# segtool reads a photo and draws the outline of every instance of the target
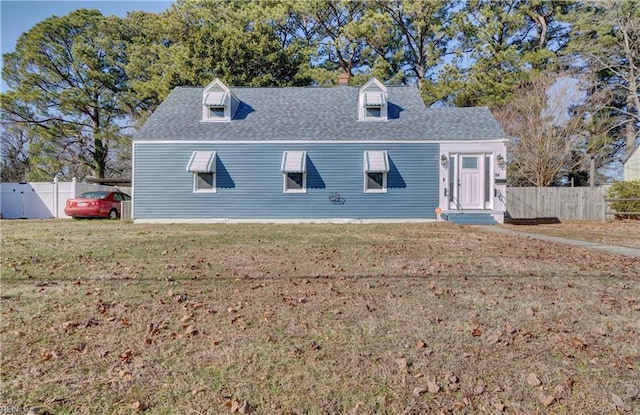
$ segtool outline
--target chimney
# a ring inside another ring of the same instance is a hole
[[[340,73],[342,74],[338,75],[338,85],[341,86],[347,86],[350,78],[350,74],[348,73]]]

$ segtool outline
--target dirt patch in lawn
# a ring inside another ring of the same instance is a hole
[[[37,408],[42,413],[211,413],[306,414],[437,413],[610,413],[640,411],[640,260],[539,241],[485,233],[478,229],[448,224],[363,225],[143,225],[104,221],[36,221],[32,222],[2,222],[1,405],[7,408]]]
[[[504,225],[504,227],[522,232],[533,233],[591,242],[600,244],[633,248],[640,249],[640,220],[621,220],[619,221],[596,222],[594,221],[571,221],[554,224],[540,224],[531,226],[527,225]]]

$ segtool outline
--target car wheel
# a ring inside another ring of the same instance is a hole
[[[108,219],[117,219],[118,217],[118,213],[116,209],[111,209],[109,213]]]

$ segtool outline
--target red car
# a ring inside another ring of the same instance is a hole
[[[68,199],[64,210],[65,214],[74,218],[90,218],[99,217],[113,219],[121,218],[121,202],[131,200],[130,196],[124,193],[115,191],[91,191],[81,194],[80,197]]]

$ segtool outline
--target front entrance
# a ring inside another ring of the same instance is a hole
[[[483,201],[481,198],[482,180],[480,168],[480,156],[476,155],[460,155],[460,166],[458,190],[460,206],[464,209],[483,209]]]
[[[451,154],[449,161],[449,176],[450,208],[459,210],[490,209],[491,200],[487,196],[490,184],[491,174],[490,156],[483,154]]]

